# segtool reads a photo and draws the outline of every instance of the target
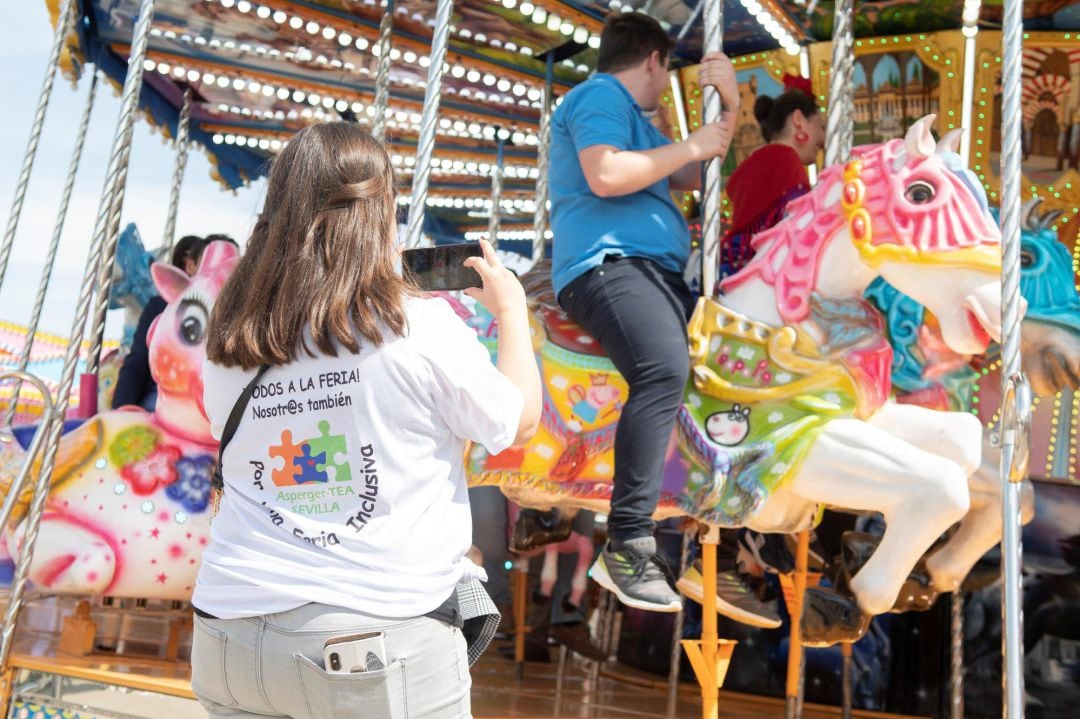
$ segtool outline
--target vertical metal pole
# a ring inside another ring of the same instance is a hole
[[[834,7],[834,19],[830,90],[826,134],[825,167],[846,161],[850,153],[853,140],[853,99],[852,90],[854,67],[853,0],[836,0]]]
[[[126,189],[126,182],[134,123],[143,76],[143,66],[147,42],[144,37],[140,47],[138,36],[133,39],[128,65],[117,135],[113,142],[120,141],[119,147],[114,145],[116,164],[111,163],[105,193],[109,193],[109,200],[101,207],[91,247],[101,247],[97,278],[97,290],[86,365],[86,379],[81,383],[80,406],[82,410],[83,390],[89,390],[92,375],[94,390],[92,404],[87,404],[87,409],[96,409],[96,385],[113,275],[113,267],[119,235],[120,218]],[[142,0],[135,30],[136,35],[146,14],[144,31],[148,35],[153,13],[154,0]],[[129,99],[126,95],[130,84],[135,95]],[[131,115],[124,115],[130,105]],[[98,234],[102,235],[99,245]]]
[[[497,151],[496,162],[493,168],[492,176],[491,209],[489,219],[489,241],[493,247],[497,247],[501,218],[501,204],[503,183],[504,161],[504,151],[505,141],[500,138],[497,142]]]
[[[964,631],[963,627],[964,611],[964,598],[962,592],[958,588],[951,596],[950,628],[951,632],[950,653],[950,719],[964,719],[964,673],[963,660],[964,656],[963,647]]]
[[[162,247],[171,250],[175,241],[175,229],[178,212],[180,192],[186,167],[189,147],[190,118],[193,101],[193,91],[189,86],[184,93],[177,125],[177,134],[175,140],[176,155],[171,187],[169,207],[162,242]]]
[[[55,419],[49,426],[39,481],[47,485],[51,478],[76,370],[86,323],[98,274],[99,258],[110,266],[115,252],[115,233],[111,244],[105,242],[107,228],[119,220],[119,208],[112,201],[111,187],[123,183],[130,151],[131,129],[135,119],[142,79],[142,69],[153,12],[154,0],[141,0],[133,35],[128,74],[125,80],[118,123],[98,214],[93,235],[57,393]],[[33,547],[28,535],[22,551],[32,553]]]
[[[553,91],[554,57],[550,51],[546,58],[545,81],[542,97],[539,131],[538,153],[537,160],[538,172],[535,195],[536,209],[534,217],[533,259],[534,265],[545,259],[546,233],[549,224],[548,211],[549,187],[548,172],[550,156],[551,126],[551,118],[553,107]]]
[[[429,69],[416,157],[416,167],[413,180],[410,209],[406,231],[407,247],[414,248],[420,246],[428,193],[438,111],[441,92],[441,81],[444,73],[450,25],[453,9],[453,0],[438,0],[431,48]]]
[[[1021,296],[1019,291],[1021,216],[1021,108],[1023,7],[1021,0],[1005,0],[1003,21],[1002,174],[1001,204],[1003,247],[1002,286],[1002,357],[1003,405],[1001,412],[1001,477],[1003,493],[1002,590],[1003,664],[1003,716],[1007,719],[1021,719],[1024,711],[1023,638],[1022,552],[1020,511],[1023,474],[1014,466],[1017,456],[1026,456],[1026,449],[1017,435],[1018,423],[1024,423],[1031,406],[1024,407],[1020,401],[1026,380],[1022,376],[1020,349]]]
[[[57,253],[86,139],[88,127],[95,101],[98,78],[95,71],[92,75],[65,182],[50,243],[42,270],[27,332],[27,339],[20,353],[17,370],[21,372],[27,369],[32,350],[35,335],[38,329],[54,263]],[[23,381],[18,380],[13,389],[11,403],[8,408],[4,420],[4,426],[10,426],[16,414]]]
[[[682,654],[681,643],[685,620],[685,607],[677,612],[674,623],[669,671],[668,701],[667,708],[667,717],[674,718],[677,712],[680,667]],[[690,532],[684,532],[681,546],[679,576],[686,572],[689,549],[692,539]]]
[[[3,238],[0,242],[0,287],[2,287],[10,257],[37,149],[39,143],[64,40],[72,24],[74,0],[63,0],[55,29],[44,79],[20,173],[16,185],[15,193]]]
[[[720,242],[721,215],[720,211],[721,191],[721,158],[713,158],[704,164],[705,175],[702,208],[702,282],[701,289],[704,294],[711,295],[716,281],[717,258]],[[703,50],[705,54],[722,51],[723,39],[723,2],[705,2],[703,23],[704,39]],[[717,123],[721,117],[721,103],[719,91],[712,87],[706,87],[702,89],[703,109],[703,123]]]
[[[974,98],[976,41],[981,4],[981,0],[965,0],[962,18],[963,22],[962,32],[964,36],[964,57],[961,114],[961,122],[960,127],[970,132],[972,125]],[[960,146],[960,155],[965,165],[969,165],[971,144],[966,137]]]
[[[391,63],[390,53],[392,40],[394,5],[396,0],[386,0],[387,4],[380,25],[378,44],[379,52],[374,100],[375,112],[372,125],[372,135],[381,142],[385,140],[386,113],[389,96],[389,79]]]
[[[795,719],[801,715],[800,699],[803,685],[803,664],[804,656],[801,640],[801,620],[807,582],[807,574],[809,547],[809,530],[804,530],[798,534],[794,583],[794,600],[788,607],[791,621],[786,681],[786,719]]]
[[[853,644],[845,642],[841,644],[842,660],[842,715],[843,719],[851,719],[853,706],[852,665]]]

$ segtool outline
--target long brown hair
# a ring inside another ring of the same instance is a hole
[[[272,163],[265,200],[245,252],[214,304],[208,327],[207,355],[215,363],[247,369],[260,365],[285,365],[303,353],[316,356],[305,335],[307,331],[315,348],[324,354],[337,356],[335,341],[352,353],[359,352],[361,337],[379,346],[383,341],[383,328],[400,336],[406,331],[405,298],[416,291],[397,272],[394,175],[386,149],[359,125],[340,122],[312,125],[298,133]]]

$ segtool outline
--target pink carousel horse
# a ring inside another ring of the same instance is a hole
[[[855,149],[851,163],[826,169],[813,192],[793,202],[784,221],[755,238],[756,260],[725,282],[721,298],[701,300],[690,326],[693,374],[671,446],[658,517],[686,515],[713,526],[745,526],[764,532],[792,533],[811,526],[823,507],[884,513],[889,527],[873,555],[849,582],[855,601],[823,590],[810,595],[803,629],[811,643],[856,639],[870,616],[890,610],[914,565],[937,538],[969,510],[968,480],[981,463],[981,425],[970,413],[937,411],[890,402],[892,354],[880,314],[862,298],[867,287],[878,276],[927,307],[936,317],[944,343],[958,354],[981,354],[1000,333],[1000,233],[989,212],[981,185],[952,150],[953,136],[934,146],[931,115],[912,126],[905,139]],[[588,337],[566,320],[550,302],[539,301],[533,318],[546,390],[544,428],[526,448],[491,458],[475,447],[469,462],[472,484],[497,484],[517,502],[534,507],[575,506],[606,512],[611,493],[611,441],[618,412],[586,412],[569,390],[576,385],[613,387],[625,398],[625,385]]]
[[[204,336],[213,301],[237,261],[238,251],[231,243],[217,242],[209,244],[194,278],[167,264],[155,263],[152,268],[154,282],[169,306],[155,321],[148,336],[151,370],[159,389],[156,409],[153,414],[134,407],[100,413],[62,438],[29,578],[41,590],[72,594],[183,600],[190,599],[203,548],[209,541],[210,478],[217,451],[202,404],[202,365],[205,357]],[[17,507],[3,542],[12,556],[18,559],[30,493]],[[12,478],[4,476],[5,491]]]

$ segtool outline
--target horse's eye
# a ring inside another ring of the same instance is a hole
[[[1021,265],[1026,268],[1034,266],[1036,263],[1036,258],[1034,253],[1026,249],[1021,251],[1020,258]]]
[[[182,308],[179,329],[180,338],[185,343],[192,346],[200,344],[204,337],[208,318],[206,309],[198,302],[188,304]]]
[[[935,194],[935,190],[933,186],[926,182],[922,181],[917,181],[908,186],[905,192],[905,196],[907,200],[915,204],[924,204],[930,202],[933,198]]]

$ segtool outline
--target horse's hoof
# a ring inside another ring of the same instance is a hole
[[[901,588],[891,613],[902,613],[910,611],[927,611],[932,608],[940,593],[933,587],[924,563],[920,561],[908,576]]]
[[[933,588],[924,560],[920,559],[903,584],[892,609],[891,613],[902,613],[910,611],[927,611],[933,606],[939,593]],[[862,568],[870,558],[880,542],[880,537],[860,532],[848,531],[842,535],[842,555],[843,581],[837,584],[843,586],[850,584],[851,580]]]
[[[547,512],[531,509],[523,509],[516,520],[509,548],[513,552],[523,552],[568,539],[571,533],[572,525],[572,518],[557,508]]]
[[[876,550],[881,540],[879,536],[857,531],[847,531],[843,533],[841,541],[842,547],[841,562],[846,581],[849,582],[867,562]]]
[[[809,647],[827,647],[841,642],[852,643],[862,638],[868,629],[871,616],[863,613],[854,599],[829,588],[808,587],[805,594],[804,605],[800,626],[802,644]]]
[[[963,581],[961,585],[961,591],[964,593],[973,593],[990,586],[1000,579],[1000,567],[998,566],[983,562],[978,562]]]

